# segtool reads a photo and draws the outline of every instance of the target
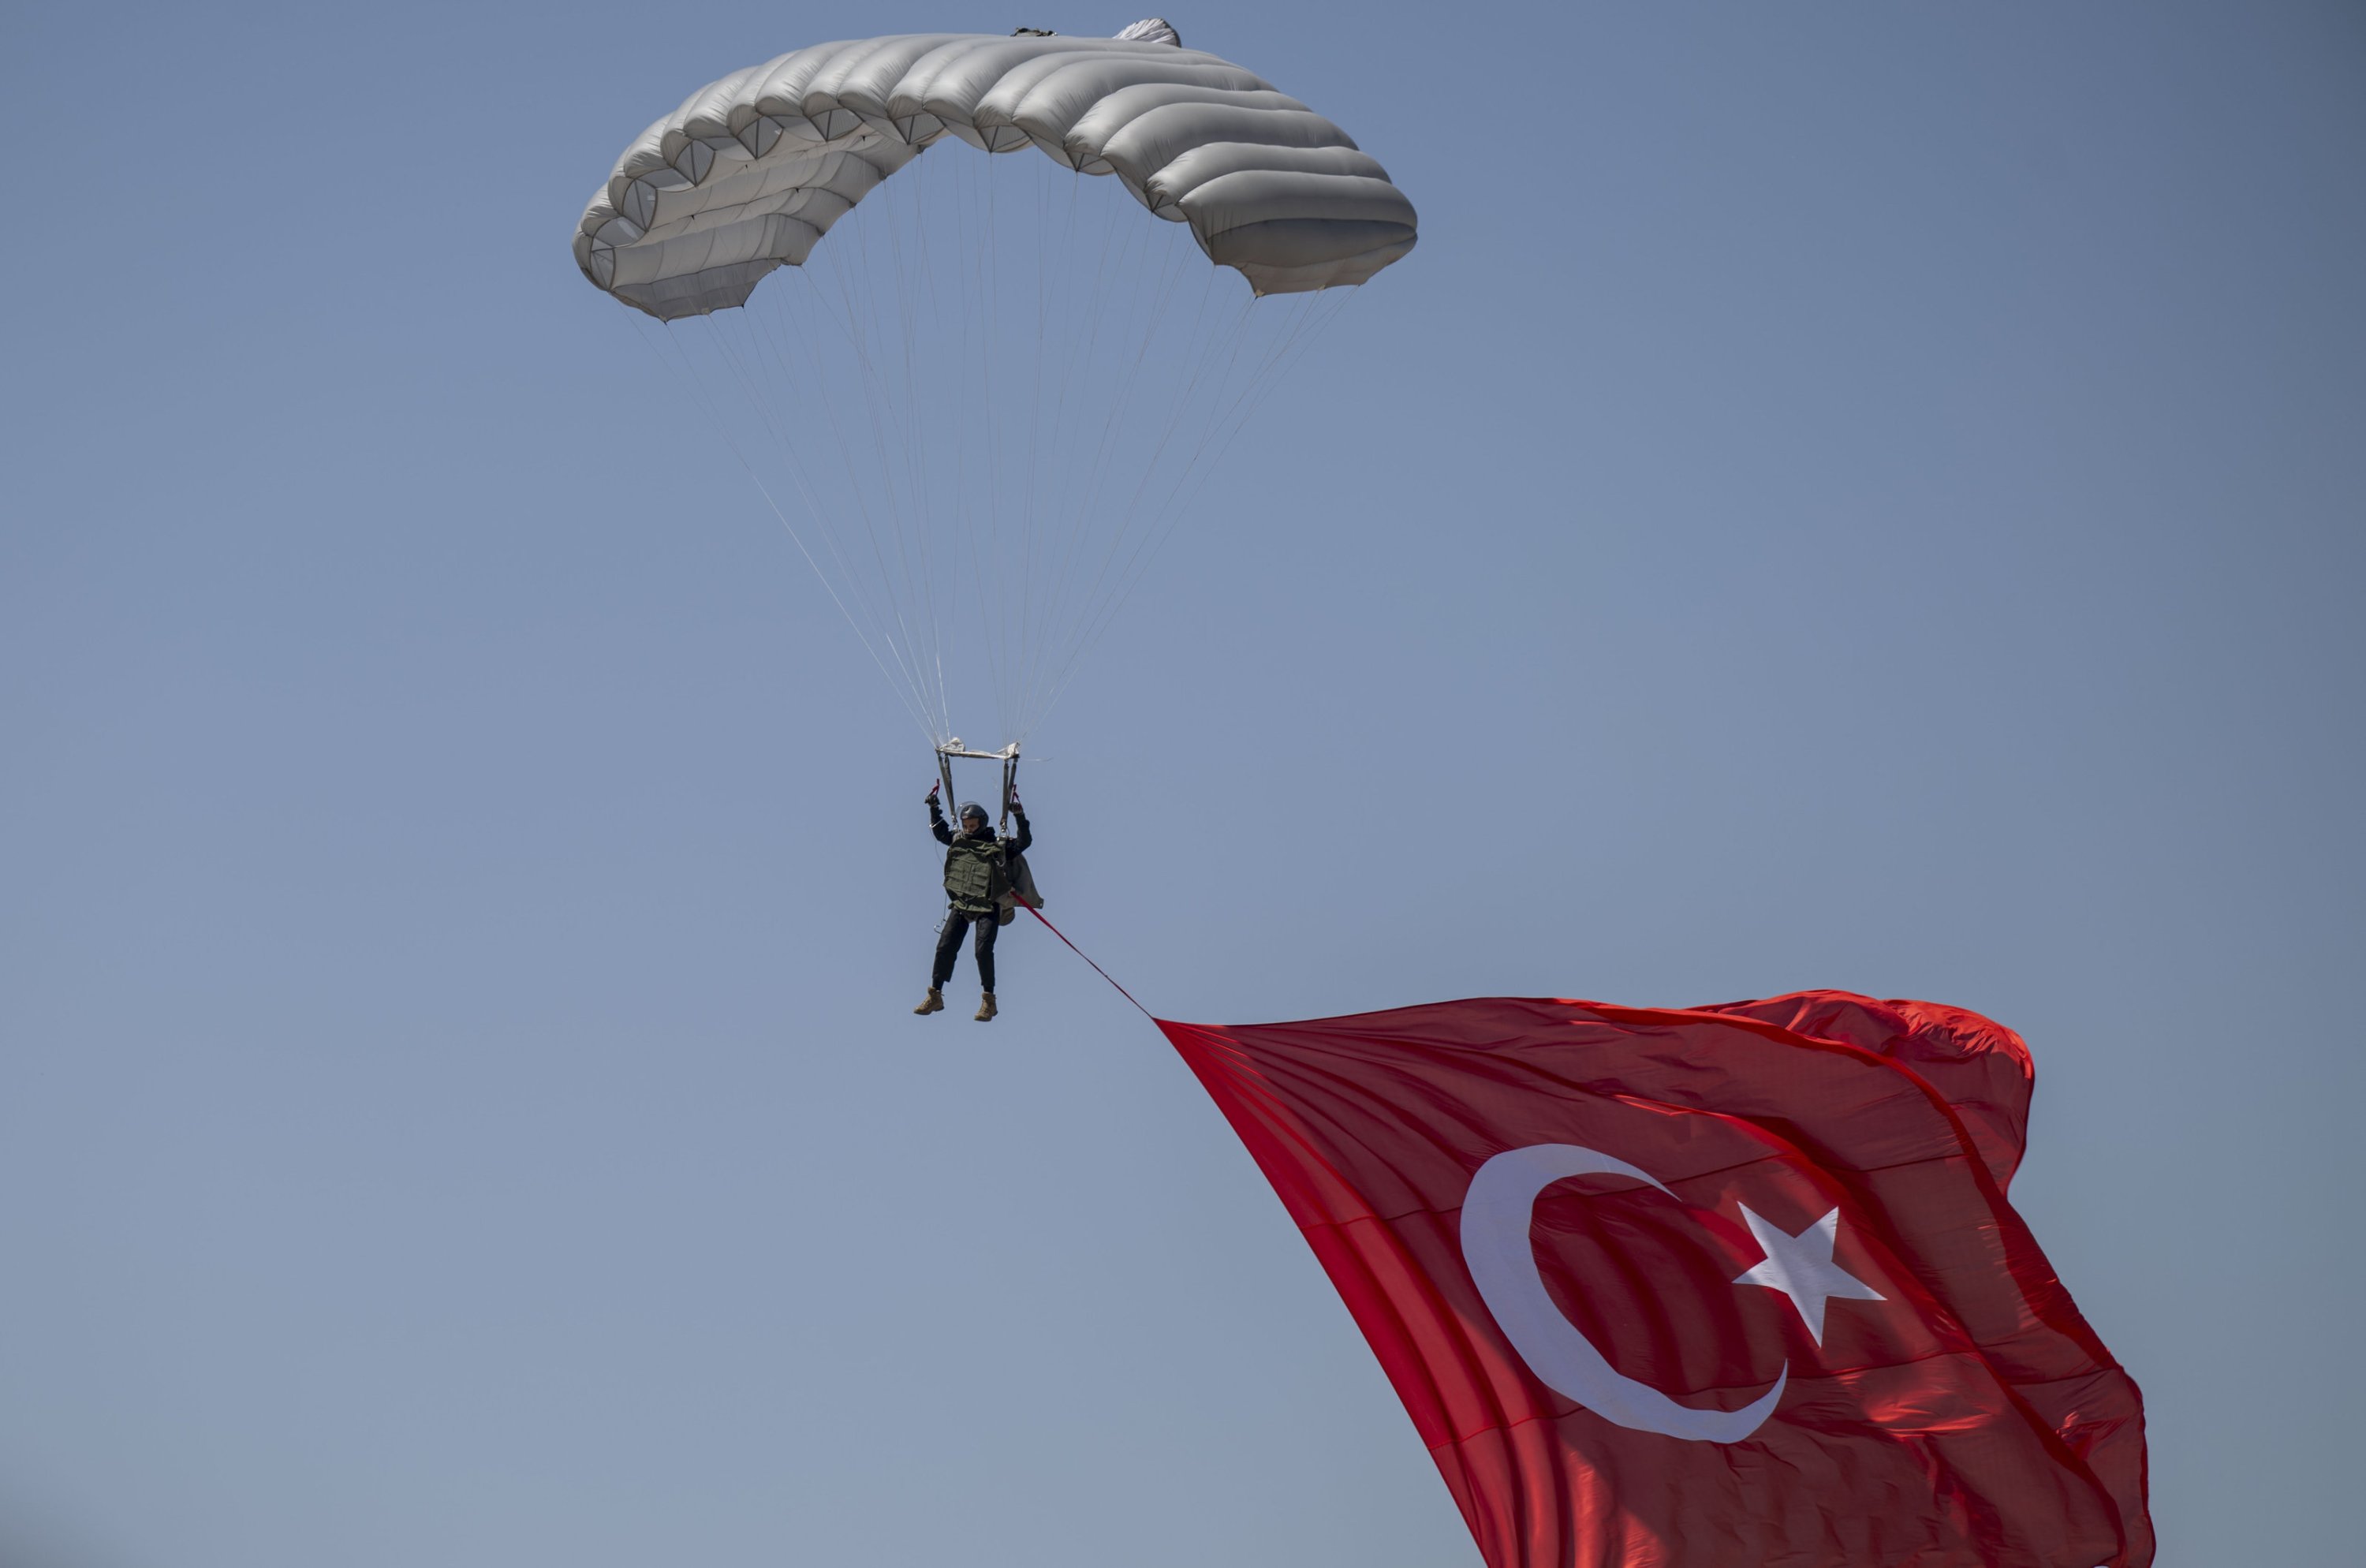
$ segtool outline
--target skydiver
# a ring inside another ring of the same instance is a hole
[[[1012,890],[1010,858],[1023,854],[1032,843],[1031,828],[1022,805],[1014,797],[1009,806],[1020,826],[1011,840],[997,839],[984,807],[972,801],[960,807],[961,831],[950,829],[940,805],[937,787],[932,786],[926,799],[934,837],[947,847],[943,881],[949,903],[935,952],[930,988],[914,1013],[924,1016],[943,1010],[942,988],[952,975],[964,934],[975,925],[975,952],[984,996],[975,1020],[987,1021],[997,1015],[994,947],[1003,912],[1001,902]]]

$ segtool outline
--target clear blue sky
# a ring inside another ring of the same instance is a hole
[[[579,6],[14,6],[0,20],[12,162],[0,457],[0,1561],[28,1568],[605,1568],[660,1562],[1469,1568],[1477,1556],[1383,1379],[1278,1204],[1155,1032],[1040,931],[1008,933],[1001,1021],[911,1019],[938,898],[913,730],[776,526],[666,403],[624,313],[578,276],[564,244],[580,206],[628,138],[699,83],[808,40],[894,29],[1115,31],[1134,11],[730,4],[642,8]],[[2366,498],[2366,18],[2349,4],[2062,6],[1200,6],[1173,20],[1348,125],[1421,208],[1423,243],[1334,326],[1040,736],[1038,867],[1069,932],[1167,1016],[1254,1021],[1500,992],[1673,1005],[1828,986],[1975,1007],[2026,1033],[2040,1076],[2022,1205],[2089,1315],[2148,1392],[2164,1565],[2348,1563],[2361,1384],[2359,1225],[2361,527]]]

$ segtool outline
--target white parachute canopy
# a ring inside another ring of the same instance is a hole
[[[1279,371],[1358,285],[1413,248],[1416,216],[1382,168],[1334,124],[1235,64],[1180,47],[1172,28],[1154,17],[1114,39],[920,34],[823,44],[792,52],[706,86],[635,140],[583,214],[573,242],[578,265],[598,288],[667,326],[650,333],[718,447],[745,465],[932,743],[951,738],[954,706],[990,693],[1005,741],[1025,740]],[[1041,149],[1049,159],[975,158],[952,141],[989,153]],[[783,265],[795,273],[759,295],[756,285]]]

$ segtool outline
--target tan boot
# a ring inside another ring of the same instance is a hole
[[[980,1006],[975,1016],[975,1021],[989,1021],[997,1016],[997,1010],[994,994],[990,991],[983,994]]]
[[[928,992],[923,1002],[916,1007],[913,1010],[916,1015],[926,1015],[943,1010],[944,1005],[941,989],[932,987]]]

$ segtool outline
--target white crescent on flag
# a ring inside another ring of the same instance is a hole
[[[1738,1411],[1702,1409],[1680,1404],[1658,1389],[1617,1372],[1589,1339],[1555,1306],[1544,1286],[1529,1233],[1534,1205],[1542,1190],[1559,1180],[1583,1175],[1615,1175],[1635,1179],[1673,1198],[1665,1185],[1634,1166],[1582,1145],[1543,1144],[1505,1151],[1488,1159],[1472,1178],[1462,1205],[1459,1235],[1464,1260],[1484,1303],[1515,1351],[1543,1383],[1620,1427],[1696,1441],[1732,1443],[1747,1438],[1773,1413],[1787,1382],[1787,1361],[1769,1392]]]

